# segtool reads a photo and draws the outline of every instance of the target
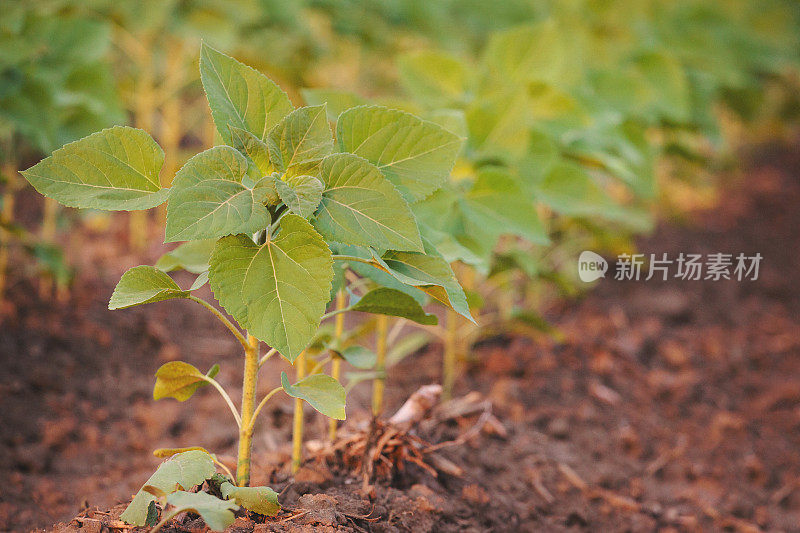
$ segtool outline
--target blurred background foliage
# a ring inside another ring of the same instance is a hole
[[[456,264],[467,289],[493,296],[494,318],[526,321],[530,327],[545,328],[534,311],[548,295],[576,291],[574,260],[580,250],[626,251],[632,249],[632,237],[652,227],[654,214],[674,214],[713,198],[711,176],[732,165],[738,145],[791,135],[798,115],[798,69],[800,49],[800,6],[793,0],[505,0],[357,0],[5,0],[0,13],[0,150],[4,182],[0,237],[0,280],[13,247],[30,251],[61,288],[69,282],[69,270],[54,245],[60,227],[77,220],[45,205],[39,223],[14,210],[14,197],[21,185],[15,174],[59,146],[112,124],[130,123],[153,133],[168,155],[162,178],[167,186],[188,155],[214,143],[214,132],[196,72],[201,39],[261,70],[281,84],[296,104],[327,102],[331,120],[348,107],[374,102],[418,114],[466,138],[466,146],[446,188],[412,206],[426,234]],[[130,244],[143,251],[151,231],[163,225],[163,215],[131,214]]]

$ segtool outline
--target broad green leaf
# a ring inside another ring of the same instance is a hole
[[[390,288],[380,287],[368,292],[353,305],[349,309],[356,311],[400,317],[425,325],[434,325],[438,323],[436,315],[428,314],[416,300],[407,294]]]
[[[326,116],[325,105],[298,108],[283,118],[279,124],[269,132],[267,141],[271,160],[274,166],[280,170],[285,170],[295,166],[317,161],[330,154],[333,150],[333,136]]]
[[[175,507],[170,512],[173,516],[181,512],[191,511],[197,513],[211,530],[218,531],[223,531],[231,525],[235,519],[233,512],[240,508],[233,501],[223,500],[205,492],[199,492],[195,493],[183,491],[177,491],[167,496],[167,503]]]
[[[438,188],[447,178],[462,145],[462,139],[434,123],[428,122],[408,113],[379,106],[359,106],[343,112],[337,123],[337,138],[340,150],[361,156],[377,166],[392,183],[409,199],[417,200],[427,196]]]
[[[297,215],[287,214],[282,218],[278,235],[259,246],[246,236],[240,235],[223,238],[217,244],[210,262],[210,283],[216,297],[227,311],[249,332],[273,347],[287,359],[293,361],[313,338],[330,297],[330,290],[333,273],[331,252],[322,238],[307,221]]]
[[[501,235],[518,235],[535,244],[549,244],[549,239],[536,212],[536,206],[516,180],[507,172],[498,168],[485,168],[480,171],[476,180],[472,187],[467,193],[464,209],[466,224],[469,232],[474,232],[479,238],[494,241]]]
[[[215,470],[214,462],[210,455],[202,451],[188,451],[176,455],[163,462],[156,471],[143,485],[154,487],[165,493],[171,493],[177,490],[177,485],[183,489],[189,489],[202,483],[214,474]],[[120,517],[126,523],[138,526],[145,525],[150,502],[156,500],[155,496],[141,489]]]
[[[253,185],[259,177],[255,169],[242,154],[229,146],[218,146],[192,157],[176,174],[168,202],[166,226],[166,242],[215,238],[233,234],[254,232],[267,226],[270,221],[269,212],[263,204],[265,193]]]
[[[201,80],[206,93],[216,127],[226,144],[235,145],[231,136],[230,126],[249,131],[262,141],[266,140],[268,132],[285,116],[292,111],[293,107],[287,95],[275,84],[261,73],[204,44],[201,49],[200,66]]]
[[[235,503],[253,512],[267,516],[273,516],[277,514],[281,508],[278,498],[278,494],[270,488],[265,486],[245,487],[238,487],[227,482],[220,485],[220,491],[223,497],[228,500],[233,499]]]
[[[274,169],[271,163],[268,148],[265,142],[260,139],[250,132],[234,126],[229,126],[232,144],[233,147],[246,156],[255,164],[262,176],[270,175]]]
[[[374,165],[355,155],[342,153],[329,156],[322,161],[320,170],[325,186],[320,209],[314,222],[315,226],[326,239],[347,244],[413,251],[422,251],[423,247],[415,219],[407,203],[392,185]]]
[[[334,89],[302,89],[301,93],[307,105],[314,106],[326,104],[326,109],[329,122],[335,123],[339,115],[346,110],[357,106],[367,104],[367,100],[353,93]]]
[[[142,130],[126,127],[113,127],[93,134],[64,146],[34,166],[21,173],[38,192],[70,207],[112,210],[138,210],[152,208],[164,202],[169,191],[160,187],[159,174],[164,162],[164,153],[151,137]]]
[[[281,383],[284,390],[289,396],[301,399],[307,402],[315,409],[327,417],[339,420],[344,420],[346,416],[345,411],[345,390],[337,380],[325,374],[312,374],[291,385],[285,372],[281,372]]]
[[[323,188],[322,182],[316,177],[305,175],[299,176],[288,176],[285,181],[277,179],[274,183],[281,199],[291,212],[304,218],[309,218],[314,212],[320,204],[322,198]]]
[[[361,346],[350,346],[339,352],[340,356],[353,366],[360,369],[370,369],[374,367],[377,360],[377,356],[373,351]]]
[[[454,310],[469,320],[473,321],[463,290],[456,279],[450,266],[436,251],[430,243],[425,242],[425,254],[412,252],[388,251],[380,257],[374,254],[373,258],[378,268],[382,268],[402,283],[416,287],[446,306]]]
[[[357,257],[367,262],[342,260],[335,261],[335,267],[342,268],[346,267],[360,276],[371,280],[379,286],[391,288],[406,293],[422,305],[426,304],[427,296],[415,287],[403,283],[390,274],[380,265],[374,261],[373,253],[370,249],[356,246],[338,244],[334,242],[330,244],[334,254],[341,254]]]
[[[418,101],[424,102],[431,107],[444,107],[463,100],[467,87],[469,75],[463,63],[453,57],[438,51],[423,50],[410,53],[401,57],[399,61],[399,70],[401,81],[406,90]]]
[[[182,402],[188,400],[199,388],[208,384],[205,378],[213,378],[219,371],[219,365],[213,365],[205,375],[192,365],[181,361],[174,361],[163,364],[156,372],[156,381],[153,392],[154,401],[170,397]]]
[[[119,309],[176,298],[185,298],[189,296],[189,291],[184,291],[165,273],[155,267],[142,265],[130,269],[124,273],[114,290],[107,307],[111,310]]]
[[[156,263],[155,267],[165,272],[169,272],[181,269],[196,274],[200,274],[208,270],[209,259],[216,243],[216,239],[205,239],[201,240],[187,242],[180,245],[160,257]]]

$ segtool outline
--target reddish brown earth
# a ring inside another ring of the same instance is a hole
[[[256,531],[726,531],[800,531],[800,246],[800,155],[794,150],[760,150],[742,179],[731,185],[716,209],[691,215],[685,223],[662,226],[639,246],[644,253],[761,253],[764,257],[758,282],[631,282],[603,281],[585,299],[561,303],[546,315],[564,336],[558,341],[495,337],[476,346],[456,389],[460,395],[476,390],[493,402],[493,411],[509,432],[505,437],[483,433],[438,453],[465,469],[463,477],[433,476],[415,465],[376,485],[373,502],[360,492],[361,480],[336,463],[311,462],[295,482],[286,473],[289,403],[273,405],[257,431],[254,480],[276,487],[287,511]],[[68,521],[86,507],[107,509],[127,500],[158,464],[149,452],[156,447],[201,445],[225,457],[234,455],[234,424],[220,399],[210,390],[184,404],[151,401],[152,374],[161,363],[180,358],[204,368],[222,362],[221,381],[235,388],[240,363],[236,345],[214,321],[189,302],[168,302],[133,310],[108,312],[104,305],[118,275],[137,261],[88,233],[72,244],[83,272],[67,306],[39,301],[32,286],[19,280],[2,310],[0,396],[0,479],[0,530],[24,531],[66,521],[55,529],[75,531],[78,523]],[[439,380],[440,347],[432,346],[394,368],[388,384],[388,411],[396,409],[418,386]],[[455,439],[475,424],[474,417],[421,430],[421,437],[433,443]],[[369,389],[359,385],[348,399],[351,414],[367,407]],[[272,389],[283,364],[274,360],[259,382],[264,390]],[[323,431],[323,421],[308,413],[311,438]],[[240,519],[237,531],[253,531],[254,522]],[[195,531],[199,524],[188,521],[174,531]]]

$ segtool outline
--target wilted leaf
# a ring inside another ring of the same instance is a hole
[[[181,289],[167,274],[155,267],[142,265],[130,269],[124,273],[114,290],[107,307],[111,310],[119,309],[176,298],[187,298],[190,293]]]
[[[200,484],[214,474],[215,470],[213,459],[207,453],[200,451],[188,451],[174,456],[162,463],[144,485],[155,487],[167,494],[174,492],[177,486],[188,489]],[[139,526],[145,525],[147,519],[150,502],[154,501],[155,497],[146,491],[140,490],[120,517],[126,523]]]
[[[274,348],[290,361],[294,361],[314,336],[330,296],[330,288],[333,275],[331,252],[321,236],[303,218],[289,213],[281,219],[280,232],[260,246],[244,235],[226,237],[219,241],[211,258],[210,283],[216,297],[229,313],[252,334]]]
[[[345,153],[328,156],[323,160],[320,167],[321,177],[325,184],[320,210],[314,222],[315,226],[326,239],[341,243],[420,252],[423,248],[415,219],[407,203],[375,166],[360,157]]]
[[[178,491],[171,494],[167,497],[167,503],[176,508],[169,512],[173,515],[182,512],[191,511],[199,514],[209,528],[215,531],[223,531],[234,522],[235,518],[233,512],[240,508],[233,502],[220,499],[210,494],[203,492],[194,493],[182,491]]]
[[[291,385],[285,372],[281,373],[281,381],[284,391],[290,396],[304,400],[315,409],[327,417],[341,420],[345,420],[345,390],[337,380],[325,374],[312,374]]]
[[[192,365],[181,361],[173,361],[164,364],[156,371],[156,381],[153,392],[153,398],[157,400],[168,397],[172,397],[179,401],[187,401],[197,389],[208,384],[205,378],[213,378],[219,371],[219,364],[214,364],[205,375]]]
[[[282,507],[278,501],[278,495],[275,491],[268,487],[263,486],[249,487],[237,487],[228,482],[220,484],[220,490],[224,499],[233,499],[235,503],[253,512],[268,516],[275,516]]]
[[[406,293],[389,288],[379,287],[368,292],[349,308],[352,310],[376,314],[381,314],[405,318],[424,325],[434,325],[438,323],[436,315],[428,314],[417,301]]]
[[[113,127],[68,144],[57,150],[36,165],[21,173],[40,193],[70,207],[112,210],[136,210],[153,208],[167,199],[168,189],[162,189],[159,180],[159,174],[164,162],[164,153],[151,137],[142,130],[126,127]]]

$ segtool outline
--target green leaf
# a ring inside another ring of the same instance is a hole
[[[468,232],[473,232],[481,240],[490,240],[493,246],[500,235],[516,235],[522,237],[535,244],[546,244],[550,242],[537,213],[535,203],[531,201],[519,183],[507,172],[499,168],[485,168],[478,172],[478,177],[466,196],[466,202],[463,208]]]
[[[214,474],[215,468],[213,460],[209,454],[202,451],[188,451],[176,455],[163,462],[156,471],[143,485],[154,487],[168,494],[174,492],[178,486],[184,489],[189,489],[202,483]],[[132,501],[119,518],[126,523],[142,527],[146,523],[150,502],[156,499],[152,494],[140,489],[134,497]]]
[[[200,67],[201,80],[206,93],[216,127],[226,144],[235,145],[231,135],[230,126],[249,131],[262,141],[266,140],[268,132],[284,117],[292,111],[293,107],[287,95],[275,84],[261,73],[204,44],[201,48]]]
[[[189,296],[189,291],[184,291],[164,272],[154,267],[142,265],[130,269],[124,273],[114,290],[107,307],[111,310],[119,309],[176,298],[185,298]]]
[[[407,199],[417,200],[425,197],[437,189],[447,178],[462,145],[462,139],[437,125],[407,113],[378,106],[359,106],[343,112],[337,123],[337,137],[340,150],[361,156],[377,166]]]
[[[293,385],[289,383],[286,373],[281,372],[281,383],[284,390],[289,396],[304,400],[315,409],[327,417],[345,421],[345,390],[337,380],[325,374],[313,374],[302,379]]]
[[[203,492],[196,493],[181,491],[177,491],[167,496],[167,503],[176,508],[170,511],[173,516],[181,512],[191,511],[197,513],[211,530],[218,531],[223,531],[234,522],[235,518],[233,511],[239,510],[239,506],[233,502],[220,499],[210,494]]]
[[[273,347],[287,359],[293,361],[313,338],[330,297],[330,290],[333,274],[331,253],[326,243],[307,221],[297,215],[287,214],[281,220],[279,234],[260,246],[244,235],[223,238],[217,244],[210,262],[210,283],[216,297],[227,311],[249,332]]]
[[[160,257],[155,264],[155,267],[165,272],[169,272],[181,269],[196,274],[200,274],[208,270],[209,259],[216,243],[216,239],[205,239],[203,240],[191,241],[180,245]]]
[[[274,169],[271,163],[268,148],[265,142],[260,139],[250,132],[234,126],[229,126],[232,145],[235,148],[241,153],[246,156],[255,164],[262,176],[270,175]]]
[[[428,314],[417,301],[406,293],[389,288],[379,287],[368,292],[352,306],[351,310],[356,311],[400,317],[425,325],[436,325],[438,321],[436,315]]]
[[[215,238],[237,233],[251,233],[266,227],[270,221],[269,212],[263,204],[265,193],[253,184],[260,178],[253,165],[236,150],[227,146],[217,146],[194,156],[176,173],[167,208],[166,231],[166,242]]]
[[[373,164],[355,155],[343,153],[326,157],[320,166],[321,176],[325,184],[321,207],[314,222],[315,226],[326,239],[341,243],[411,251],[422,251],[423,247],[415,219],[407,203],[392,185]]]
[[[340,352],[341,357],[347,361],[351,365],[360,369],[372,369],[376,364],[377,360],[377,356],[373,351],[361,346],[350,346]]]
[[[205,378],[213,378],[219,371],[219,365],[213,365],[205,375],[192,365],[181,361],[174,361],[163,364],[156,372],[156,381],[153,392],[154,401],[170,397],[182,402],[188,400],[199,388],[208,384]]]
[[[253,512],[267,516],[275,516],[281,508],[278,498],[278,494],[270,488],[265,486],[247,487],[237,487],[228,482],[220,484],[220,490],[224,499],[233,499],[235,503]]]
[[[152,208],[164,202],[169,190],[160,188],[159,175],[164,162],[164,153],[151,137],[142,130],[126,127],[113,127],[68,144],[55,151],[48,157],[22,173],[37,191],[69,207],[111,210],[138,210]]]
[[[325,105],[298,108],[283,118],[279,124],[269,132],[267,142],[269,149],[271,161],[276,168],[282,170],[320,160],[333,151],[333,136],[326,116]]]
[[[315,177],[306,175],[299,176],[287,176],[285,181],[276,179],[274,183],[279,196],[283,202],[291,212],[304,218],[309,218],[314,212],[320,204],[322,197],[323,189],[323,185],[321,181]]]

